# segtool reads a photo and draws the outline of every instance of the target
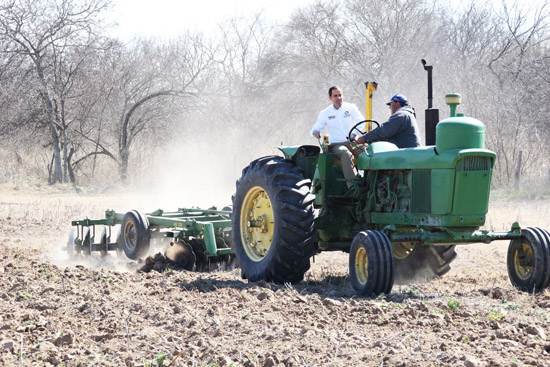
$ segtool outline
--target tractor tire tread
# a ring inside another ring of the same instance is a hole
[[[351,284],[354,289],[359,295],[368,296],[377,296],[383,293],[389,294],[393,285],[393,278],[394,264],[391,244],[387,236],[379,231],[367,230],[358,233],[354,238],[350,249],[349,260],[349,269]],[[362,284],[358,277],[356,267],[357,253],[361,247],[365,250],[368,262],[367,277],[365,284]]]
[[[237,256],[242,270],[242,276],[252,281],[266,280],[281,283],[295,283],[301,281],[310,266],[310,258],[315,252],[315,245],[313,241],[315,212],[313,208],[314,197],[310,193],[311,181],[304,178],[300,170],[290,161],[278,156],[266,156],[252,162],[242,171],[243,175],[236,183],[236,191],[233,197],[232,227],[233,250]],[[255,261],[249,258],[245,250],[240,231],[240,218],[242,207],[242,201],[249,189],[255,186],[259,186],[265,190],[271,201],[275,217],[275,226],[273,239],[269,249],[260,261]]]
[[[521,230],[521,238],[510,241],[507,254],[507,266],[509,277],[512,285],[522,291],[529,292],[540,292],[548,287],[550,267],[550,236],[548,236],[548,232],[537,227],[526,227]],[[518,244],[522,244],[521,240],[526,240],[530,245],[533,252],[534,262],[534,267],[532,273],[524,279],[517,273],[515,258]]]

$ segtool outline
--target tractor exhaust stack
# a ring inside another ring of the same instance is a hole
[[[439,110],[433,108],[433,97],[432,74],[433,66],[429,65],[426,65],[426,62],[423,58],[421,61],[425,70],[427,71],[428,75],[428,107],[425,111],[425,146],[435,145],[436,130],[436,126],[439,121]]]

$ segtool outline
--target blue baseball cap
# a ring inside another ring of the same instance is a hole
[[[390,101],[386,103],[386,105],[390,105],[393,102],[399,102],[403,104],[404,105],[408,105],[408,101],[406,97],[404,95],[400,94],[395,94],[390,100]]]

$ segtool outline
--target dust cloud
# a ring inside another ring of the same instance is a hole
[[[73,258],[69,257],[67,251],[67,241],[71,228],[70,223],[74,220],[105,218],[105,210],[110,209],[120,213],[136,210],[146,213],[159,209],[166,211],[175,211],[181,208],[221,208],[232,204],[232,196],[235,190],[235,182],[240,177],[242,169],[254,158],[276,153],[274,149],[266,149],[265,144],[256,146],[247,143],[245,150],[243,141],[237,144],[228,143],[226,137],[220,136],[199,137],[180,137],[176,140],[184,143],[171,143],[161,148],[155,156],[147,159],[134,159],[129,170],[131,175],[130,183],[119,187],[112,187],[102,190],[92,187],[83,189],[84,193],[74,199],[74,192],[59,200],[66,200],[65,210],[57,224],[61,229],[59,238],[49,242],[52,247],[46,251],[48,261],[60,267],[81,265],[88,268],[97,269],[104,267],[124,272],[137,270],[142,264],[128,259],[122,254],[112,251],[104,256],[95,252],[90,255],[79,254]],[[149,256],[164,252],[170,241],[152,241]],[[112,226],[110,243],[115,243],[120,226]],[[94,243],[98,243],[103,226],[97,226]],[[88,204],[77,204],[81,196]]]

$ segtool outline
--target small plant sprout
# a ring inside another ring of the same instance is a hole
[[[455,312],[459,310],[460,308],[460,302],[456,299],[454,297],[450,297],[448,300],[447,305],[447,309],[453,312]]]

